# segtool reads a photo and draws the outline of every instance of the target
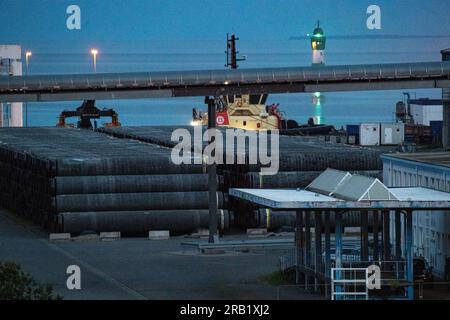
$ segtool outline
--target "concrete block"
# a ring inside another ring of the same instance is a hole
[[[101,232],[100,235],[100,240],[113,240],[120,239],[121,237],[121,233],[119,232]]]
[[[84,235],[80,235],[72,238],[73,241],[98,241],[99,239],[99,235],[97,234],[88,234]]]
[[[194,238],[208,238],[209,236],[209,230],[207,229],[198,229],[197,231],[189,235],[189,237]]]
[[[356,136],[348,136],[348,144],[353,145],[357,144],[356,143]]]
[[[50,233],[49,238],[50,241],[54,241],[69,240],[71,239],[71,234],[69,233]]]
[[[163,230],[159,231],[149,231],[149,239],[152,240],[166,240],[170,239],[170,231],[166,230]]]
[[[247,229],[247,235],[250,236],[256,236],[267,235],[267,229],[263,228],[249,228],[251,229]]]

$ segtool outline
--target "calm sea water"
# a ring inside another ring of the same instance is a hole
[[[287,117],[305,124],[310,116],[320,117],[322,123],[332,124],[337,127],[364,122],[393,122],[396,102],[403,99],[402,91],[373,91],[371,92],[325,93],[325,101],[319,109],[312,104],[311,94],[296,94],[270,95],[268,103],[280,103],[280,107]],[[325,62],[330,65],[343,64],[440,61],[440,49],[450,46],[450,38],[424,39],[356,40],[328,40]],[[97,72],[127,72],[177,70],[216,69],[223,68],[225,55],[215,48],[213,53],[204,53],[194,49],[187,52],[178,52],[172,49],[169,54],[154,53],[111,53],[101,52],[98,59]],[[141,125],[185,125],[190,123],[192,107],[205,108],[202,97],[169,99],[97,101],[97,107],[112,107],[119,113],[121,123],[126,126]],[[311,57],[308,46],[300,41],[289,41],[285,40],[263,45],[256,43],[248,44],[240,51],[248,55],[248,61],[240,63],[242,68],[263,67],[303,66],[310,65]],[[54,54],[34,52],[29,70],[29,74],[64,73],[83,73],[92,72],[92,62],[89,54]],[[52,126],[56,124],[59,113],[66,109],[74,109],[80,105],[81,101],[71,102],[37,103],[28,103],[28,110],[25,115],[29,126]],[[440,90],[415,90],[417,97],[439,98],[441,94]]]

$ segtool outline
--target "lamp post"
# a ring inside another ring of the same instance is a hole
[[[31,51],[27,51],[25,55],[26,59],[26,66],[27,76],[29,72],[29,61],[31,56],[32,58],[32,53]]]
[[[90,50],[92,57],[93,55],[93,61],[94,73],[96,73],[97,57],[98,53],[99,53],[97,49],[91,49],[91,52]]]
[[[25,55],[26,65],[26,75],[29,75],[29,65],[30,59],[32,56],[32,52],[30,51],[26,51]],[[25,102],[25,126],[28,127],[28,102]]]

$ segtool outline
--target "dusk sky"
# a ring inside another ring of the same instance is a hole
[[[102,45],[117,52],[136,52],[154,49],[159,46],[175,48],[202,47],[204,42],[217,41],[221,46],[211,48],[216,51],[223,49],[223,39],[227,32],[236,32],[242,39],[261,42],[267,38],[269,44],[275,41],[287,40],[293,36],[304,36],[312,31],[317,19],[321,20],[329,36],[366,35],[450,35],[450,0],[444,0],[348,0],[344,1],[328,0],[222,0],[130,0],[126,1],[112,0],[0,0],[0,42],[21,44],[26,47],[39,48],[40,51],[83,52],[89,45]],[[382,12],[382,30],[368,30],[366,26],[367,7],[372,4],[380,5]],[[66,25],[66,8],[73,3],[81,8],[81,30],[67,30]]]

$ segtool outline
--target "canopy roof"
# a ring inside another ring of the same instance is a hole
[[[317,178],[304,190],[238,189],[230,189],[230,195],[266,207],[277,209],[316,209],[320,208],[327,209],[414,209],[419,210],[450,209],[450,193],[424,188],[387,188],[381,181],[376,178],[357,175],[352,175],[348,172],[339,171],[332,169],[328,169]]]

